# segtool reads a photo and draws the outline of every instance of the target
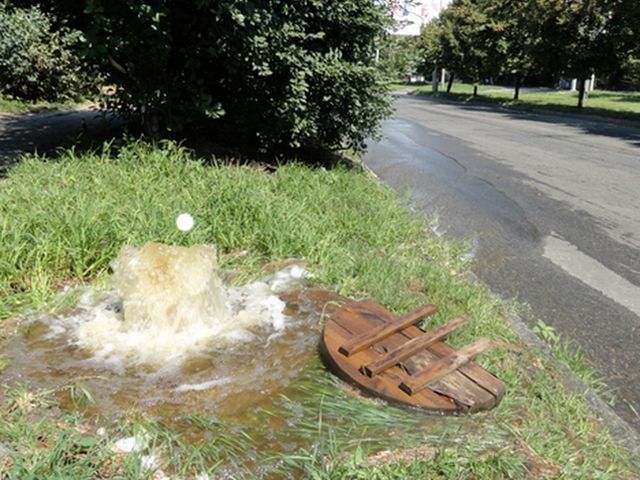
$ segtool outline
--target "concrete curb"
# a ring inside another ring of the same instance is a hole
[[[592,414],[609,430],[615,443],[629,451],[635,459],[640,458],[640,433],[625,421],[580,378],[568,367],[556,359],[549,346],[538,337],[525,323],[518,315],[509,315],[507,320],[520,339],[528,346],[536,349],[551,361],[559,375],[562,383],[569,392],[583,397]],[[482,284],[481,280],[473,272],[469,271],[465,274],[469,280],[475,283]],[[375,172],[362,162],[362,166],[376,181],[383,183]],[[491,291],[485,286],[494,298],[504,301],[502,297]],[[412,214],[421,215],[419,212],[412,210]]]

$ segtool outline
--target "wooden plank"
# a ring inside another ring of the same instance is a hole
[[[457,369],[459,373],[469,381],[461,383],[453,380],[457,374],[452,374],[446,377],[446,382],[433,382],[429,388],[445,395],[450,395],[454,392],[467,392],[464,397],[460,396],[452,397],[466,404],[466,398],[475,398],[470,409],[474,411],[491,408],[503,397],[506,388],[504,382],[473,362],[471,362]],[[392,314],[378,304],[372,301],[358,302],[361,308],[378,316],[377,322],[393,318]],[[453,348],[442,342],[434,344],[428,348],[429,354],[434,354],[436,359],[443,357],[455,352]],[[411,373],[418,371],[413,365],[430,361],[428,353],[421,353],[404,362],[404,366],[409,368]],[[424,333],[420,328],[414,326],[401,331],[398,335],[407,339],[413,338]],[[419,370],[425,369],[425,364]],[[458,387],[464,386],[463,391]],[[487,394],[482,394],[479,390],[483,391]]]
[[[454,331],[469,322],[464,318],[456,318],[443,325],[431,331],[415,337],[386,354],[382,359],[362,367],[365,374],[371,377],[376,375],[399,363],[431,345],[444,339]]]
[[[469,362],[478,355],[488,350],[494,346],[493,342],[485,337],[480,339],[464,347],[458,351],[440,359],[428,369],[417,374],[410,379],[400,384],[398,387],[410,395],[417,393],[426,388],[429,383],[439,380]]]
[[[470,411],[475,411],[493,408],[505,393],[505,385],[502,381],[475,363],[470,362],[447,376],[441,381],[431,382],[429,389],[452,398],[461,403],[470,407]],[[410,375],[422,370],[440,358],[455,352],[453,348],[442,342],[438,342],[405,361],[403,365]],[[357,302],[352,305],[368,318],[375,317],[371,320],[377,323],[393,320],[393,314],[375,302],[368,300],[364,302]],[[424,331],[417,327],[412,326],[391,337],[390,340],[403,339],[408,340],[424,334]],[[385,339],[380,345],[390,347]]]
[[[406,378],[407,374],[400,367],[394,367],[386,371],[384,375],[371,378],[361,374],[358,370],[358,366],[350,360],[337,352],[337,347],[353,336],[350,332],[341,325],[330,318],[325,325],[323,341],[323,355],[335,373],[346,381],[357,385],[368,393],[393,402],[399,402],[423,408],[453,413],[460,410],[460,406],[450,399],[433,391],[426,389],[414,396],[409,396],[396,386]],[[360,353],[359,356],[365,357],[369,360],[379,359],[379,355],[371,348]]]
[[[496,404],[496,397],[473,381],[458,372],[453,372],[440,381],[433,382],[428,389],[449,397],[460,405],[459,410],[467,409],[474,411],[491,408]],[[360,302],[354,302],[344,306],[333,315],[333,320],[352,329],[355,335],[370,331],[372,327],[391,321],[395,318],[392,313],[373,301],[368,300]],[[362,351],[352,358],[358,367],[368,361],[361,357],[368,352],[376,352],[383,354],[400,346],[410,339],[425,334],[422,330],[416,327],[410,327],[379,342],[369,349]],[[437,343],[426,349],[402,363],[404,368],[411,374],[420,371],[434,363],[446,355],[434,351],[437,346],[450,349],[446,344]],[[339,356],[346,360],[350,358],[340,354]],[[360,374],[363,378],[367,376]]]
[[[403,329],[411,326],[423,318],[427,316],[431,315],[437,311],[437,306],[429,304],[423,306],[418,309],[390,322],[386,322],[373,330],[365,332],[340,346],[339,352],[348,357],[363,350]]]
[[[475,411],[492,408],[497,403],[494,395],[484,389],[457,370],[447,375],[440,380],[430,383],[425,390],[431,390],[440,394],[445,395],[468,407],[470,411]],[[402,365],[409,374],[413,375],[430,367],[443,357],[435,353],[434,347],[447,344],[440,342],[433,345],[426,350],[404,361]]]
[[[460,367],[458,371],[485,390],[491,393],[495,397],[496,402],[502,399],[506,389],[504,382],[474,362],[471,362]],[[430,347],[430,350],[441,356],[446,356],[456,352],[453,348],[444,343],[437,343]]]

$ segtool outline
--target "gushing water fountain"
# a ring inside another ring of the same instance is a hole
[[[178,364],[210,347],[228,345],[250,339],[252,328],[270,327],[276,332],[284,327],[285,318],[282,313],[285,306],[265,283],[255,283],[248,289],[227,289],[218,275],[215,246],[209,245],[196,245],[189,247],[173,246],[149,242],[139,249],[126,245],[112,264],[114,273],[112,279],[116,294],[121,300],[121,304],[96,310],[94,319],[78,326],[76,333],[79,344],[103,358],[118,360],[122,362],[155,366]]]
[[[55,314],[45,314],[26,320],[24,332],[2,346],[3,352],[13,360],[2,375],[10,380],[27,381],[32,387],[45,388],[57,387],[78,378],[94,393],[97,403],[93,408],[98,413],[129,411],[132,406],[144,407],[146,411],[162,411],[194,408],[200,411],[239,413],[245,408],[286,387],[316,354],[320,325],[319,319],[321,308],[313,307],[301,296],[293,295],[295,308],[279,298],[284,291],[300,290],[308,272],[300,265],[294,264],[262,280],[238,287],[226,285],[219,276],[215,245],[176,246],[157,243],[148,243],[139,248],[126,244],[112,263],[111,290],[85,289],[75,307]],[[176,223],[181,230],[188,231],[193,225],[193,218],[181,214]]]

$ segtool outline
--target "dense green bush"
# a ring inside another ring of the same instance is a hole
[[[55,4],[87,32],[91,53],[118,89],[111,102],[123,110],[139,115],[147,132],[156,136],[167,130],[180,130],[187,123],[201,124],[203,118],[214,119],[215,132],[236,135],[238,140],[267,148],[309,145],[360,147],[364,139],[373,133],[388,110],[387,96],[374,65],[376,39],[383,35],[388,16],[384,8],[369,0],[269,0],[258,2],[249,0],[160,0],[145,3],[135,0],[99,0],[71,3],[60,0]]]
[[[0,2],[0,93],[28,100],[40,100],[55,101],[78,97],[84,84],[84,76],[82,64],[75,51],[82,41],[82,33],[62,26],[54,26],[55,20],[51,15],[43,13],[38,7],[23,8],[11,8]]]

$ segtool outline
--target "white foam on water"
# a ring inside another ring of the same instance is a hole
[[[299,283],[304,280],[312,277],[311,273],[306,270],[302,265],[292,265],[276,273],[270,281],[270,286],[274,292],[282,292],[291,289],[292,286]]]
[[[112,264],[114,291],[106,292],[87,291],[81,297],[74,315],[51,317],[47,321],[49,328],[48,336],[67,335],[78,345],[92,353],[92,361],[121,372],[128,366],[147,365],[159,371],[177,367],[189,358],[215,348],[224,348],[253,340],[255,331],[271,330],[271,337],[286,329],[290,319],[284,314],[285,304],[276,294],[301,283],[309,274],[301,265],[294,265],[274,274],[270,279],[251,283],[241,287],[227,287],[218,277],[215,247],[208,245],[181,247],[150,243],[138,249],[126,245]],[[194,390],[212,388],[205,384],[183,386]]]
[[[213,379],[213,380],[196,384],[183,384],[174,389],[177,392],[200,391],[207,390],[214,387],[229,384],[234,380],[229,377],[222,377],[224,378]]]
[[[146,447],[149,442],[148,436],[141,435],[139,436],[121,438],[114,443],[114,448],[118,451],[123,453],[127,453],[138,452],[142,450]]]

